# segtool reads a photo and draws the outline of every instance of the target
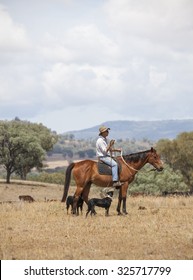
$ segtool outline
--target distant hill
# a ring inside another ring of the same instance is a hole
[[[110,138],[119,139],[134,139],[139,140],[146,139],[154,141],[161,139],[174,139],[179,134],[183,132],[188,132],[193,131],[193,119],[186,120],[171,120],[149,121],[108,121],[93,127],[81,130],[74,131],[70,131],[63,134],[73,134],[75,137],[75,139],[95,139],[98,135],[99,126],[104,125],[111,128],[110,134]]]

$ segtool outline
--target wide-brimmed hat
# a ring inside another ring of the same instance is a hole
[[[101,126],[99,129],[99,135],[100,135],[104,132],[109,130],[111,129],[104,126]]]

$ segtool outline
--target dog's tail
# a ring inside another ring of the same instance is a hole
[[[64,191],[63,196],[61,202],[65,202],[66,200],[66,196],[67,198],[70,182],[71,178],[71,174],[73,167],[74,169],[75,163],[71,163],[68,167],[66,171],[65,181],[64,186]]]

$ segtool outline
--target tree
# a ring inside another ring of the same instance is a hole
[[[40,168],[44,159],[46,151],[49,151],[57,141],[57,135],[52,133],[50,130],[41,124],[29,123],[31,122],[12,120],[14,121],[0,121],[0,164],[3,165],[7,173],[6,178],[6,182],[10,183],[11,174],[15,172],[21,176],[21,178],[25,179],[27,174],[31,169],[35,167]]]
[[[79,158],[85,158],[85,151],[78,151],[77,153],[79,156]]]
[[[163,157],[166,163],[167,163],[172,167],[174,171],[179,170],[182,174],[184,178],[185,183],[189,186],[191,192],[192,190],[193,192],[193,132],[187,133],[189,132],[185,132],[178,135],[177,138],[171,141],[169,140],[159,140],[156,146],[157,149]]]

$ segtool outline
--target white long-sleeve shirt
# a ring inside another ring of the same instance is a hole
[[[101,136],[100,136],[97,141],[96,144],[96,156],[99,157],[106,156],[110,156],[110,152],[108,152],[110,151],[106,152],[108,144],[107,139]]]

